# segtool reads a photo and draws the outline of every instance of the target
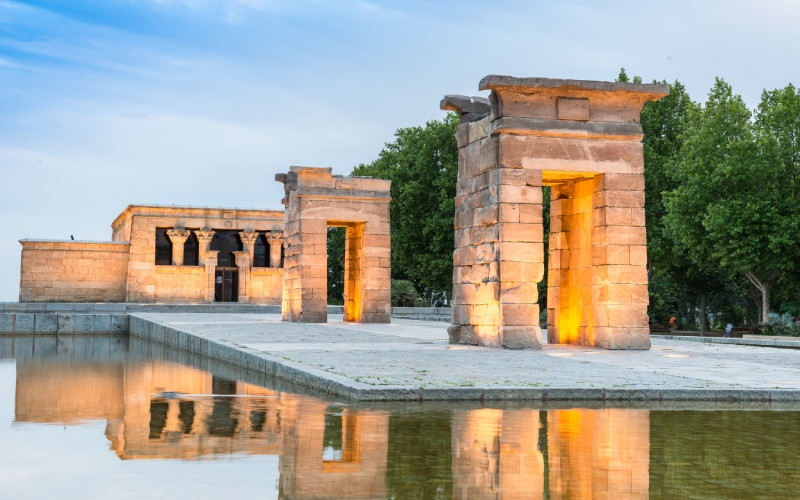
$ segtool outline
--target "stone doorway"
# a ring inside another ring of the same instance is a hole
[[[648,349],[650,345],[647,311],[646,237],[644,223],[644,166],[640,112],[644,103],[662,98],[669,93],[669,85],[524,78],[490,75],[481,80],[479,89],[492,91],[489,98],[446,95],[440,107],[458,113],[462,119],[456,134],[460,155],[456,198],[453,312],[450,342],[513,348],[541,348],[537,283],[543,279],[545,250],[549,255],[547,310],[548,343],[570,343],[614,349]],[[545,184],[551,187],[549,242],[543,242],[542,188]]]
[[[216,267],[215,272],[215,302],[238,302],[238,295],[239,283],[238,276],[239,272],[237,267]]]
[[[344,320],[350,322],[385,323],[390,321],[391,307],[389,210],[390,194],[390,181],[361,177],[332,176],[330,168],[292,167],[288,173],[276,175],[276,180],[284,184],[286,196],[282,201],[286,209],[284,217],[284,261],[285,273],[282,308],[283,319],[287,321],[310,322],[327,322],[327,227],[345,227]]]

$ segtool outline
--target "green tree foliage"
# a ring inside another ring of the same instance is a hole
[[[452,293],[452,256],[454,248],[453,225],[455,192],[458,164],[458,152],[454,135],[459,118],[453,114],[449,114],[442,120],[429,121],[424,127],[410,127],[397,130],[394,142],[386,144],[376,160],[369,164],[361,164],[352,171],[353,175],[370,176],[391,180],[392,274],[394,279],[410,280],[428,299]]]
[[[346,228],[342,227],[327,227],[327,276],[328,304],[335,305],[342,305],[344,293],[344,256]]]
[[[412,282],[405,280],[392,280],[391,285],[391,302],[393,307],[414,307],[418,305],[418,294]]]
[[[749,111],[740,96],[734,95],[729,84],[718,78],[703,108],[690,108],[683,131],[683,146],[675,156],[674,167],[670,172],[677,185],[664,195],[666,214],[664,219],[667,232],[682,252],[698,268],[707,273],[721,272],[736,276],[746,276],[762,295],[762,321],[769,311],[770,284],[783,272],[792,270],[796,265],[798,253],[798,234],[797,199],[792,197],[793,188],[786,175],[785,166],[777,159],[791,156],[781,155],[777,133],[754,125]],[[773,104],[764,98],[757,122],[766,124],[772,117]]]

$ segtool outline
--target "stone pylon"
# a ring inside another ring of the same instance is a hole
[[[544,277],[543,202],[550,202],[550,221],[547,311],[548,341],[618,349],[649,349],[648,308],[644,206],[644,168],[640,114],[643,103],[660,99],[669,93],[669,85],[524,78],[490,75],[480,81],[480,90],[491,90],[490,97],[445,96],[441,109],[456,111],[462,119],[457,131],[459,165],[456,198],[453,306],[452,325],[449,330],[450,342],[513,348],[539,348],[541,335],[537,285]],[[550,200],[542,200],[542,186],[550,186]]]

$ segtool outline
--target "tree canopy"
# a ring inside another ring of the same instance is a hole
[[[797,173],[792,173],[791,154],[785,151],[780,142],[791,144],[793,125],[786,117],[785,109],[776,109],[776,102],[792,101],[784,95],[790,90],[765,92],[755,121],[743,101],[723,79],[717,79],[704,106],[690,109],[682,132],[683,146],[674,158],[672,173],[676,186],[664,194],[666,213],[664,220],[666,231],[697,268],[711,272],[716,270],[735,275],[745,275],[761,294],[761,320],[765,321],[770,308],[770,284],[782,273],[797,269],[800,215],[794,186]]]
[[[358,165],[353,171],[353,175],[371,176],[391,180],[392,278],[412,281],[426,299],[450,295],[452,287],[452,256],[454,248],[453,218],[455,211],[454,203],[458,164],[458,154],[455,136],[455,130],[459,120],[454,114],[448,114],[444,119],[430,121],[423,127],[410,127],[397,130],[394,141],[385,145],[375,162]]]

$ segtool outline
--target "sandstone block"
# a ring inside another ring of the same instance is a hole
[[[644,175],[640,174],[631,174],[610,173],[599,176],[595,189],[602,190],[644,191],[645,187],[644,179]]]
[[[629,247],[630,260],[630,264],[632,265],[647,266],[647,249],[645,245],[634,245]]]
[[[499,212],[500,213],[499,217],[498,222],[503,223],[518,223],[520,220],[520,211],[519,204],[513,203],[504,203],[500,205]]]
[[[504,326],[502,329],[502,346],[511,349],[541,349],[541,330],[539,326],[524,326],[520,327],[510,326]]]
[[[618,207],[643,208],[645,203],[645,196],[644,191],[630,191],[606,190],[595,193],[593,206],[596,208],[607,207]]]
[[[500,326],[491,326],[477,325],[472,328],[472,333],[477,341],[477,345],[488,347],[501,347],[501,341]]]
[[[592,284],[596,285],[624,283],[647,285],[647,272],[646,268],[642,266],[608,265],[602,266],[594,266],[592,269]]]
[[[521,304],[503,303],[502,308],[502,325],[509,326],[535,326],[539,324],[539,308],[537,303]]]
[[[508,241],[503,241],[498,244],[500,258],[505,261],[532,262],[544,262],[544,251],[542,245],[535,243]]]
[[[646,231],[644,226],[600,226],[592,229],[591,237],[593,245],[646,245]]]
[[[502,304],[532,304],[538,302],[538,288],[536,282],[527,282],[501,282],[500,287],[500,294],[499,299]]]
[[[631,295],[631,304],[648,305],[649,303],[649,296],[648,285],[637,284],[635,285],[630,285]]]
[[[630,257],[630,247],[626,245],[592,245],[592,265],[596,266],[612,264],[626,265],[631,264]]]

